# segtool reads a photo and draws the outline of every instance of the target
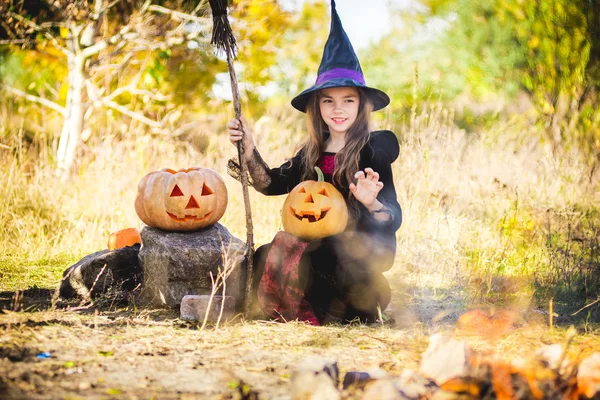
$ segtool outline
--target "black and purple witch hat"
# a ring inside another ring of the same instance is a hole
[[[373,112],[385,107],[389,104],[390,100],[387,94],[378,89],[367,86],[365,80],[358,58],[348,37],[344,30],[340,19],[336,10],[335,1],[331,0],[331,24],[329,36],[325,46],[315,85],[305,90],[295,97],[291,102],[292,106],[300,111],[305,112],[308,101],[313,92],[323,89],[337,87],[358,87],[363,89],[368,97],[373,103]]]

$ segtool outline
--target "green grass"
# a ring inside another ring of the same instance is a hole
[[[52,256],[33,259],[25,256],[15,255],[6,255],[0,256],[0,291],[10,291],[21,290],[29,288],[53,288],[58,285],[65,269],[79,260],[85,254],[79,255],[63,253]]]

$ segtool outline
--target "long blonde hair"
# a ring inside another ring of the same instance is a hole
[[[332,179],[335,184],[341,187],[349,185],[354,179],[354,175],[359,169],[360,152],[368,142],[370,135],[370,114],[373,108],[372,103],[361,88],[357,88],[359,100],[359,107],[357,117],[355,121],[345,134],[345,146],[335,155],[335,171]],[[302,161],[304,168],[302,179],[313,179],[316,175],[314,169],[322,155],[325,145],[325,134],[329,130],[320,113],[319,101],[321,96],[320,91],[316,91],[309,100],[306,109],[308,138],[304,143],[305,150]]]

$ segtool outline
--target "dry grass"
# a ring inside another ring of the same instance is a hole
[[[375,126],[394,129],[401,139],[401,155],[394,168],[396,190],[405,215],[398,237],[396,265],[387,275],[393,287],[395,326],[332,326],[316,328],[297,323],[249,322],[239,318],[218,328],[199,329],[199,325],[180,321],[175,311],[138,310],[132,307],[92,314],[69,311],[7,312],[0,316],[0,371],[0,390],[32,398],[57,397],[230,398],[245,385],[269,398],[286,396],[292,365],[312,354],[337,359],[342,372],[380,366],[394,374],[405,368],[415,368],[432,332],[443,330],[461,337],[479,351],[511,359],[527,354],[544,343],[564,342],[565,329],[548,330],[545,300],[564,292],[576,297],[570,306],[578,308],[596,298],[598,247],[594,247],[600,230],[597,182],[588,180],[585,169],[572,158],[554,158],[520,122],[508,121],[481,135],[468,134],[452,125],[452,113],[438,106],[419,109],[405,125],[381,115]],[[98,129],[84,145],[73,179],[63,183],[54,173],[51,146],[38,136],[51,136],[52,122],[42,131],[39,120],[0,108],[4,123],[0,130],[0,219],[0,291],[55,286],[65,268],[80,257],[105,247],[109,233],[127,227],[142,227],[133,208],[137,182],[146,173],[163,167],[182,168],[197,165],[214,169],[225,179],[229,194],[229,206],[221,222],[237,237],[245,240],[245,220],[240,185],[225,174],[226,160],[236,153],[222,129],[228,116],[222,113],[200,123],[198,131],[183,138],[158,137],[133,124],[120,128]],[[302,137],[302,116],[275,108],[254,123],[257,144],[269,165],[277,165],[293,153],[295,143]],[[511,306],[524,315],[525,325],[506,335],[489,338],[466,336],[452,324],[467,307],[490,304]],[[256,244],[268,242],[279,228],[282,197],[268,198],[251,191]],[[598,347],[598,305],[579,313],[581,335],[577,336],[569,354],[576,359]],[[555,319],[559,326],[573,322],[565,307]],[[48,350],[54,358],[39,361],[34,355]]]
[[[162,310],[145,310],[138,313],[120,311],[97,314],[82,314],[60,311],[50,311],[38,313],[8,313],[0,317],[0,341],[5,344],[0,350],[0,387],[9,398],[43,398],[49,394],[54,398],[85,398],[109,396],[123,398],[234,398],[243,385],[260,394],[260,398],[286,398],[289,394],[289,380],[295,365],[307,357],[314,355],[337,361],[342,378],[347,371],[363,371],[379,367],[396,376],[404,369],[418,369],[420,357],[427,346],[431,330],[418,325],[406,330],[361,325],[314,327],[300,323],[249,322],[237,319],[217,329],[198,330],[199,324],[181,322],[175,313]],[[568,334],[564,328],[548,331],[544,325],[530,325],[491,339],[466,334],[447,327],[446,331],[464,341],[480,354],[507,360],[529,357],[534,350],[547,343],[564,343]],[[568,357],[579,361],[600,346],[598,336],[578,335],[568,350]],[[35,359],[40,352],[50,352],[50,359]],[[345,391],[343,399],[358,398]]]
[[[519,307],[526,307],[539,282],[556,283],[558,274],[550,270],[565,271],[563,262],[558,261],[556,254],[563,254],[575,235],[582,239],[566,254],[573,280],[583,276],[592,292],[599,279],[589,279],[591,267],[600,255],[589,250],[600,222],[595,213],[600,194],[597,180],[591,180],[576,156],[557,158],[539,140],[535,131],[518,120],[499,123],[490,131],[480,134],[468,134],[454,125],[452,112],[438,105],[423,105],[405,124],[390,120],[389,114],[376,115],[375,127],[393,128],[401,137],[401,156],[394,165],[396,191],[404,213],[404,223],[398,234],[397,262],[390,275],[400,298],[405,284],[442,289],[466,287],[465,299],[477,303],[501,300]],[[83,146],[73,179],[64,183],[55,175],[51,149],[43,138],[54,136],[40,127],[40,117],[11,113],[8,106],[0,110],[7,122],[1,128],[0,168],[6,172],[0,176],[0,220],[6,221],[0,228],[0,290],[23,289],[30,286],[51,286],[71,261],[105,247],[109,233],[127,227],[142,227],[133,207],[137,182],[146,173],[163,167],[182,168],[197,165],[214,169],[225,179],[229,194],[229,206],[221,222],[237,237],[245,239],[245,221],[240,185],[225,173],[226,160],[235,154],[223,128],[229,116],[225,111],[209,117],[196,116],[198,129],[178,138],[148,134],[142,126],[102,122]],[[254,122],[255,141],[269,165],[277,165],[293,153],[295,144],[303,137],[303,117],[295,112],[274,107],[267,114]],[[251,191],[255,239],[258,245],[268,242],[281,227],[280,212],[284,196],[268,198]],[[518,286],[498,282],[497,277],[520,277]],[[50,119],[46,129],[56,129],[56,122]],[[581,300],[577,306],[582,306],[591,295]],[[29,146],[23,137],[33,137]],[[546,297],[552,297],[554,292],[544,291]]]

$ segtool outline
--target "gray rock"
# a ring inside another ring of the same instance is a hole
[[[231,296],[213,296],[211,301],[211,295],[187,295],[182,298],[180,310],[181,319],[195,321],[203,322],[208,311],[207,322],[218,322],[221,311],[221,305],[223,305],[223,313],[221,316],[221,323],[233,317],[235,313],[235,299]]]
[[[139,244],[110,251],[104,250],[88,255],[64,271],[59,291],[59,296],[66,299],[79,297],[95,299],[110,292],[118,296],[125,295],[140,285],[142,280],[142,272],[138,260]]]
[[[235,297],[236,309],[240,310],[243,306],[245,292],[246,274],[245,258],[247,247],[241,240],[231,235],[225,227],[217,223],[200,231],[188,232],[168,232],[155,228],[145,227],[140,231],[143,245],[139,253],[140,264],[144,273],[144,282],[138,301],[141,305],[178,307],[184,295],[197,295],[210,294],[212,289],[211,272],[215,280],[224,267],[231,271],[226,280],[226,295]],[[222,296],[222,289],[217,293]]]

